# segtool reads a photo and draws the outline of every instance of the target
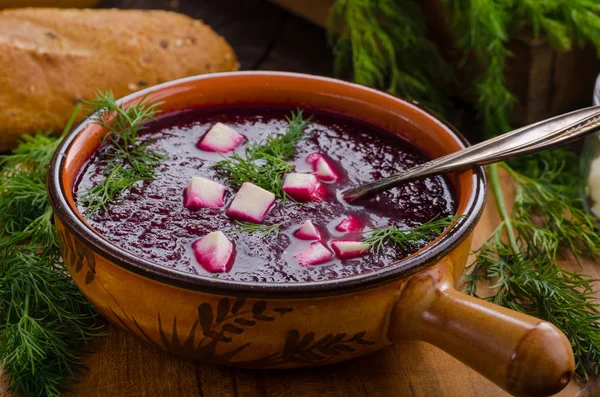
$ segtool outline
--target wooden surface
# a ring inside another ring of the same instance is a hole
[[[302,370],[272,371],[242,370],[216,367],[180,360],[148,346],[113,326],[108,326],[109,336],[95,340],[88,348],[96,353],[85,356],[84,361],[90,370],[83,374],[81,383],[75,386],[76,396],[128,397],[139,396],[223,397],[332,396],[380,397],[397,396],[499,397],[507,395],[481,376],[434,347],[421,343],[404,343],[366,357],[329,367]],[[263,0],[205,0],[201,1],[151,0],[106,0],[100,5],[106,7],[173,9],[204,20],[229,40],[240,58],[242,69],[265,69],[294,71],[325,75],[331,75],[331,56],[323,31]],[[474,247],[479,246],[499,221],[492,203],[488,203],[488,207],[475,233]],[[578,385],[572,382],[559,396],[564,397],[600,396],[600,384]],[[583,272],[599,277],[597,263],[587,262],[584,266]],[[5,383],[0,377],[0,396],[8,396]]]

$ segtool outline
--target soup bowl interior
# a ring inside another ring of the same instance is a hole
[[[125,105],[142,100],[161,103],[159,112],[170,113],[195,108],[252,105],[300,107],[330,112],[361,120],[399,135],[418,147],[430,157],[435,158],[464,148],[468,143],[457,132],[419,106],[375,90],[333,79],[298,74],[269,72],[235,72],[186,78],[147,89],[121,99]],[[485,198],[485,181],[482,169],[478,168],[460,173],[452,173],[447,176],[456,195],[458,215],[464,216],[456,224],[422,249],[410,256],[374,272],[333,280],[287,284],[237,282],[206,277],[174,270],[140,258],[116,246],[95,231],[76,207],[73,189],[80,170],[102,143],[106,129],[93,121],[93,115],[66,137],[58,151],[49,176],[49,188],[57,216],[76,237],[91,249],[128,270],[184,288],[253,293],[317,294],[360,289],[411,274],[447,254],[463,240],[474,227],[483,209]]]

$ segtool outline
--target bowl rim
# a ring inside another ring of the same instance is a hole
[[[339,295],[371,288],[404,278],[434,264],[463,242],[476,225],[483,212],[486,199],[486,177],[483,167],[473,167],[473,188],[463,218],[459,219],[448,233],[416,253],[379,269],[338,279],[307,282],[289,283],[248,282],[227,280],[199,275],[170,268],[142,258],[114,244],[80,220],[76,213],[77,209],[71,207],[62,188],[62,171],[72,144],[81,132],[90,124],[97,112],[88,116],[66,135],[54,153],[48,172],[47,184],[51,204],[54,208],[55,216],[70,233],[83,242],[85,246],[114,264],[141,276],[177,287],[192,290],[218,294],[269,297],[298,298]],[[469,146],[467,139],[450,124],[419,104],[364,86],[332,78],[300,73],[272,71],[236,71],[186,77],[153,86],[126,96],[117,101],[121,103],[137,99],[154,91],[202,79],[225,78],[242,74],[267,77],[276,75],[286,77],[303,78],[344,85],[356,90],[382,95],[422,113],[443,128],[463,147]]]

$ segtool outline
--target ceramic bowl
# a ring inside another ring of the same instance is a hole
[[[456,291],[454,286],[461,276],[470,249],[472,232],[484,208],[486,189],[484,170],[480,168],[447,175],[456,193],[459,215],[465,215],[454,226],[415,254],[373,272],[335,280],[287,284],[235,282],[180,272],[140,258],[116,246],[95,231],[77,210],[72,191],[79,170],[101,144],[105,129],[89,118],[65,138],[53,158],[48,183],[64,260],[75,282],[89,301],[109,320],[156,347],[184,357],[216,364],[260,368],[289,368],[332,364],[376,351],[400,340],[421,340],[434,344],[467,364],[510,392],[527,395],[553,394],[563,388],[572,376],[574,361],[569,342],[561,332],[549,323],[496,306]],[[238,105],[242,104],[298,106],[349,115],[401,135],[435,158],[463,148],[469,144],[458,132],[416,105],[378,91],[337,80],[307,75],[272,72],[236,72],[187,78],[156,86],[121,99],[125,105],[147,96],[148,101],[161,101],[160,112],[172,112],[192,107]]]

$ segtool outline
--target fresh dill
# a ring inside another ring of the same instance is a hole
[[[451,101],[440,87],[447,86],[452,80],[452,68],[442,57],[435,44],[425,36],[426,28],[419,4],[415,1],[371,0],[336,0],[330,11],[330,39],[334,52],[334,71],[337,76],[346,77],[359,84],[383,89],[395,95],[399,95],[410,100],[415,100],[436,111],[451,114],[452,110]]]
[[[511,54],[506,45],[510,37],[508,33],[509,23],[516,19],[507,4],[493,0],[476,1],[453,0],[444,0],[450,10],[455,10],[454,18],[453,31],[458,32],[455,45],[463,51],[464,58],[460,65],[475,74],[471,85],[476,101],[477,114],[483,125],[484,134],[488,137],[494,136],[510,130],[511,113],[515,98],[508,88],[505,76],[505,60]]]
[[[253,235],[255,234],[262,238],[270,237],[272,234],[275,239],[279,236],[281,227],[282,227],[283,223],[279,223],[271,225],[258,224],[247,222],[243,222],[235,221],[239,227],[239,229],[233,231],[236,232],[244,232]]]
[[[587,41],[592,43],[600,52],[600,7],[597,2],[585,0],[539,1],[509,1],[501,2],[493,0],[472,1],[468,0],[444,0],[448,9],[452,13],[453,31],[457,38],[455,47],[463,52],[463,61],[458,68],[470,67],[470,71],[476,76],[471,83],[476,102],[477,111],[484,125],[484,134],[489,137],[505,132],[510,129],[510,121],[515,99],[508,87],[506,76],[506,59],[512,55],[507,46],[510,40],[518,37],[524,32],[532,33],[535,38],[544,35],[552,47],[559,51],[568,51],[576,43],[581,46]]]
[[[515,98],[508,85],[506,60],[512,56],[507,44],[525,33],[536,38],[544,36],[556,51],[565,51],[590,43],[600,52],[600,7],[596,1],[584,0],[544,1],[444,0],[440,3],[452,26],[450,52],[463,58],[450,66],[440,59],[438,48],[426,39],[426,23],[416,1],[403,2],[392,0],[335,0],[329,30],[343,33],[334,36],[335,70],[339,76],[347,76],[355,82],[382,89],[428,105],[446,103],[457,87],[455,76],[472,76],[471,80],[459,88],[470,92],[486,138],[509,131]],[[579,162],[567,149],[550,153],[540,153],[510,165],[493,165],[489,167],[490,181],[503,221],[492,237],[481,249],[468,277],[468,288],[474,294],[481,280],[494,280],[495,290],[492,300],[507,307],[529,313],[552,322],[570,338],[577,361],[577,374],[587,376],[598,373],[600,366],[600,333],[598,327],[597,306],[592,293],[593,280],[561,269],[556,262],[557,255],[565,249],[573,254],[576,261],[583,255],[598,255],[600,244],[594,218],[583,211],[578,184],[572,182],[582,180],[577,169]],[[501,197],[502,189],[498,175],[498,167],[506,169],[518,185],[513,212],[509,214]],[[451,116],[447,106],[436,106],[435,110]],[[405,29],[402,36],[395,35],[393,29]],[[408,21],[401,27],[395,27],[398,19]],[[434,85],[441,76],[442,92]]]
[[[253,144],[246,148],[243,156],[235,153],[226,159],[219,162],[214,166],[224,172],[229,178],[232,185],[238,186],[247,181],[273,193],[280,198],[284,197],[282,188],[283,184],[282,177],[287,173],[293,170],[293,166],[285,161],[272,156],[256,158]]]
[[[62,261],[53,220],[53,211],[46,192],[46,175],[51,158],[61,139],[41,133],[33,136],[23,136],[21,144],[10,154],[0,158],[0,361],[10,387],[16,395],[39,396],[59,396],[70,390],[70,383],[76,380],[84,367],[81,361],[82,347],[89,339],[101,333],[94,320],[97,314],[91,305],[86,301],[72,281]],[[63,132],[68,132],[79,110],[78,106]]]
[[[570,340],[576,359],[576,371],[581,377],[597,376],[600,362],[600,307],[594,296],[593,279],[561,268],[557,261],[561,254],[569,253],[577,263],[583,254],[597,257],[600,253],[600,236],[596,228],[596,219],[585,212],[581,206],[581,200],[574,192],[578,185],[573,183],[573,166],[567,170],[565,156],[572,157],[569,152],[562,150],[542,155],[543,161],[533,158],[526,160],[529,176],[519,172],[506,164],[490,166],[489,171],[494,195],[502,222],[483,246],[476,252],[477,257],[465,278],[467,291],[476,296],[481,280],[491,282],[491,295],[485,295],[492,302],[550,321],[565,333]],[[503,168],[516,183],[516,191],[512,213],[508,213],[499,183],[499,168]]]
[[[299,110],[287,118],[288,125],[284,134],[272,134],[264,141],[247,145],[243,155],[235,153],[223,160],[216,163],[214,167],[222,171],[234,186],[239,186],[244,182],[250,182],[262,188],[271,192],[281,199],[285,197],[282,187],[283,183],[283,176],[294,169],[293,165],[286,162],[296,154],[296,147],[306,134],[306,130],[310,123],[310,118],[304,120],[302,110]]]
[[[381,0],[336,0],[331,8],[329,24],[334,54],[334,70],[337,75],[361,84],[382,89],[411,100],[415,100],[448,117],[456,114],[452,98],[457,89],[469,92],[484,128],[485,135],[489,137],[508,131],[515,99],[508,86],[506,60],[513,55],[508,48],[509,42],[522,36],[524,32],[536,38],[544,35],[552,47],[561,52],[590,42],[600,51],[600,7],[596,1],[588,0],[512,1],[482,0],[443,0],[436,6],[446,8],[442,11],[452,29],[441,30],[453,41],[441,43],[455,61],[450,65],[440,54],[440,45],[430,40],[420,2],[415,1]],[[457,76],[473,76],[466,86],[458,86]]]
[[[425,223],[416,227],[406,229],[402,229],[394,225],[369,230],[366,237],[363,241],[369,245],[374,253],[382,252],[386,245],[390,245],[395,248],[404,250],[417,247],[431,240],[441,234],[445,229],[453,224],[461,216],[451,216],[439,219],[436,217]]]
[[[107,205],[122,197],[124,193],[138,182],[155,180],[157,176],[155,169],[161,162],[167,158],[165,154],[150,148],[151,140],[141,140],[138,134],[145,127],[145,123],[154,119],[158,111],[157,107],[160,103],[150,103],[144,98],[138,102],[127,105],[118,104],[111,92],[99,93],[97,99],[87,102],[99,115],[95,121],[105,127],[108,131],[104,138],[107,147],[105,155],[112,160],[104,172],[104,179],[98,184],[81,194],[79,201],[86,205],[87,216],[91,216],[99,210],[107,211]]]

